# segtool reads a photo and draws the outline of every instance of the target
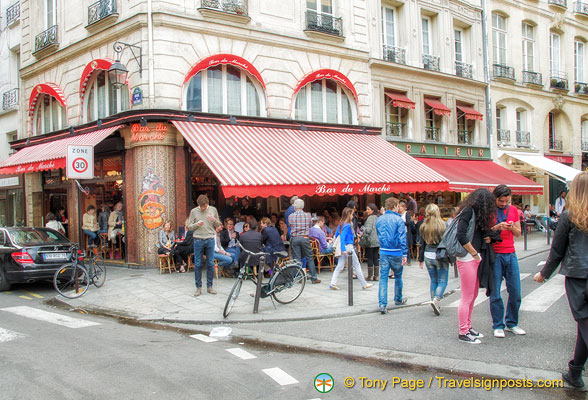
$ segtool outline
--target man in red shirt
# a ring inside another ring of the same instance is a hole
[[[509,204],[511,200],[512,191],[507,185],[498,185],[493,192],[496,199],[496,225],[491,229],[500,233],[503,242],[497,242],[492,244],[496,257],[493,272],[493,286],[490,298],[490,310],[493,322],[494,337],[505,338],[505,330],[523,336],[526,332],[518,326],[518,317],[521,300],[521,290],[519,266],[514,245],[514,237],[521,236],[521,228],[519,214],[517,208]],[[501,287],[503,278],[506,282],[506,287],[508,294],[506,313],[501,295]]]

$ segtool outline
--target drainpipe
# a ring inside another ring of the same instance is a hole
[[[154,67],[153,44],[153,31],[152,8],[152,0],[147,0],[147,13],[148,21],[147,19],[148,29],[148,72],[149,76],[148,79],[149,101],[149,108],[155,108],[154,77]]]
[[[487,142],[490,149],[490,154],[492,158],[492,137],[493,139],[492,130],[493,123],[492,116],[490,86],[488,47],[487,15],[486,12],[486,0],[481,0],[481,7],[483,39],[483,53],[484,75],[484,81],[487,85],[485,89],[486,114],[487,136]]]

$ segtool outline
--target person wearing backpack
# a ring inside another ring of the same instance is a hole
[[[456,262],[460,277],[461,295],[458,311],[459,331],[458,340],[465,343],[476,344],[481,344],[482,334],[472,329],[471,317],[475,300],[478,294],[479,285],[478,276],[478,267],[481,261],[480,251],[483,241],[490,242],[490,231],[493,226],[496,213],[496,202],[492,193],[486,189],[477,189],[468,196],[461,207],[462,211],[459,217],[456,236],[459,243],[466,251],[465,256],[458,256]],[[468,238],[468,231],[472,222],[474,226],[472,239]]]
[[[505,330],[518,335],[523,335],[527,333],[517,325],[521,300],[521,288],[519,266],[514,245],[514,237],[521,236],[521,225],[517,208],[509,204],[512,196],[511,189],[505,185],[498,185],[493,192],[496,203],[496,224],[491,230],[499,232],[502,240],[492,244],[496,257],[493,267],[492,277],[493,281],[490,299],[490,310],[493,323],[494,337],[505,338]],[[504,278],[508,295],[508,300],[505,315],[505,309],[501,294],[501,286]]]

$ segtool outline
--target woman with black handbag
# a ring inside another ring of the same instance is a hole
[[[565,276],[565,288],[572,314],[577,324],[577,338],[573,358],[568,364],[568,370],[562,374],[562,378],[573,388],[583,391],[587,389],[582,378],[582,372],[588,357],[588,229],[588,172],[582,172],[573,179],[566,203],[566,210],[562,214],[558,222],[548,259],[542,270],[534,276],[534,280],[540,283],[549,278],[561,263],[561,268],[559,273]]]
[[[365,249],[368,271],[367,281],[379,281],[379,241],[376,226],[376,222],[379,215],[379,211],[376,205],[372,203],[369,203],[366,210],[367,218],[361,229],[361,235],[359,244]]]

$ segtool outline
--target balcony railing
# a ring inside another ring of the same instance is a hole
[[[389,61],[400,64],[406,64],[406,50],[403,48],[385,45],[383,47],[383,60]]]
[[[306,28],[307,30],[319,32],[337,36],[342,36],[342,19],[334,17],[328,14],[320,14],[315,11],[307,10],[306,13]]]
[[[515,75],[514,68],[506,65],[500,64],[493,64],[493,77],[496,78],[504,78],[508,79],[515,80]]]
[[[473,68],[472,64],[468,64],[460,61],[455,61],[455,67],[456,75],[459,76],[466,78],[472,79],[473,77]]]
[[[457,131],[458,135],[458,143],[461,144],[471,144],[473,143],[472,132],[468,130],[459,130]]]
[[[44,31],[35,37],[35,52],[40,51],[54,45],[58,45],[57,25],[55,25]]]
[[[563,144],[562,140],[551,140],[549,144],[549,148],[550,150],[561,151],[563,150]]]
[[[525,83],[534,85],[543,86],[542,78],[542,74],[537,72],[527,71],[523,71],[523,83]]]
[[[428,54],[423,54],[422,58],[423,64],[424,69],[435,71],[439,71],[440,69],[439,65],[440,63],[440,58],[441,57]]]
[[[231,13],[239,15],[248,15],[248,4],[247,0],[202,0],[201,5],[202,8],[206,8],[224,12]]]
[[[574,12],[580,14],[587,16],[588,16],[588,3],[580,2],[574,2]]]
[[[550,76],[550,86],[552,89],[568,91],[568,84],[567,73],[560,71],[552,70]]]
[[[437,127],[425,127],[426,139],[427,140],[435,141],[439,141],[440,137],[439,138],[440,129]]]
[[[581,151],[586,152],[588,152],[588,140],[584,139],[582,139],[581,144]]]
[[[575,87],[575,93],[583,95],[588,95],[588,85],[587,83],[579,82],[575,82],[574,89]]]
[[[567,8],[567,0],[548,0],[548,4],[550,4],[565,8]]]
[[[526,131],[516,131],[516,143],[518,147],[530,147],[531,143],[531,137],[530,132]]]
[[[6,22],[8,26],[20,19],[20,2],[16,2],[16,3],[6,9]]]
[[[18,92],[19,94],[18,87],[14,89],[10,90],[3,93],[3,97],[2,108],[4,110],[8,110],[17,106],[18,104]]]
[[[497,143],[500,145],[505,145],[510,143],[510,130],[504,129],[497,129]]]
[[[112,15],[117,15],[117,0],[100,0],[93,4],[88,7],[88,25],[91,25]]]
[[[389,136],[394,137],[398,137],[402,138],[405,137],[405,125],[404,123],[392,122],[387,122],[386,125],[386,135]]]

